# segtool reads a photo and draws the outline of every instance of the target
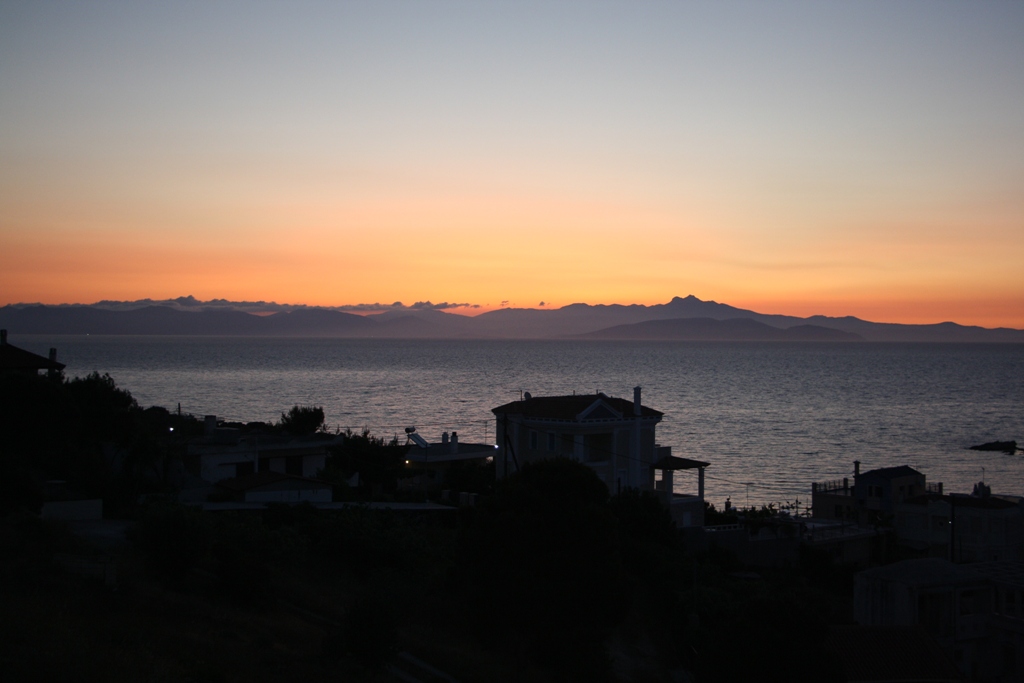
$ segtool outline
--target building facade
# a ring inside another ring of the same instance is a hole
[[[930,634],[950,655],[962,673],[971,680],[1002,682],[1021,681],[1024,670],[1024,607],[1024,564],[1017,562],[982,562],[962,566],[935,557],[904,561],[863,571],[855,575],[854,598],[854,619],[859,624],[867,626],[920,626]]]
[[[613,494],[627,487],[647,491],[655,490],[654,466],[658,458],[655,429],[664,414],[641,404],[641,388],[635,387],[633,401],[608,396],[602,393],[582,395],[534,397],[527,393],[524,398],[492,409],[497,419],[497,448],[495,452],[496,476],[502,479],[528,463],[554,457],[567,457],[585,464],[593,470]]]
[[[936,493],[915,497],[900,504],[897,509],[895,528],[900,543],[924,556],[942,558],[961,563],[992,561],[1024,561],[1024,502],[1020,498],[989,495],[941,494]]]
[[[899,505],[905,501],[932,491],[942,493],[942,483],[930,488],[924,474],[908,466],[889,467],[860,472],[860,461],[855,461],[854,480],[852,486],[848,478],[840,480],[812,484],[812,511],[815,518],[843,520],[861,524],[873,524],[893,520]]]

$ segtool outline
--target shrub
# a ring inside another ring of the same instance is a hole
[[[286,413],[282,413],[279,426],[287,432],[294,435],[308,435],[324,429],[325,415],[322,407],[316,406],[303,406],[295,405]]]

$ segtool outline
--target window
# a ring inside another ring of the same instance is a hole
[[[547,435],[547,451],[555,451],[557,447],[557,435],[550,431]]]
[[[531,430],[529,434],[529,448],[532,450],[537,450],[539,446],[538,443],[538,432]]]

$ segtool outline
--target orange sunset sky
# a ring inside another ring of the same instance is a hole
[[[0,2],[0,303],[71,303],[183,296],[330,305],[423,300],[476,303],[470,314],[498,306],[555,307],[575,302],[653,304],[689,294],[767,313],[849,315],[880,321],[1024,327],[1024,3],[396,2],[254,3]]]

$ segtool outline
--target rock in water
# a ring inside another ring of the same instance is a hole
[[[1015,453],[1017,449],[1017,445],[1016,441],[995,441],[969,447],[971,450],[988,451],[999,451],[1011,454]]]

